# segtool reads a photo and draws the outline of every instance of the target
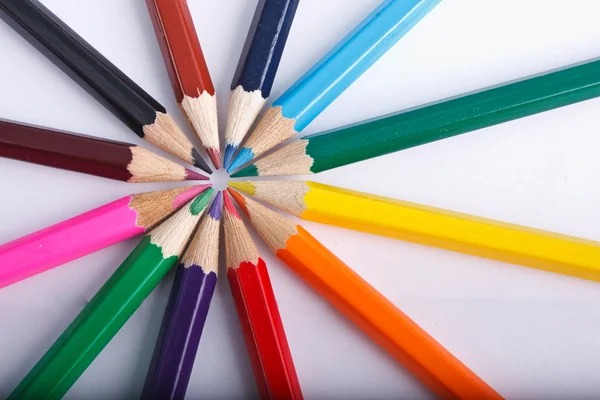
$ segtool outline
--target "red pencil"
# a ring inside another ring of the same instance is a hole
[[[177,101],[193,127],[216,168],[220,168],[220,153],[215,92],[208,68],[205,61],[186,0],[146,0],[157,38],[159,42],[165,63]]]
[[[262,399],[303,399],[302,394],[292,358],[266,266],[248,232],[233,205],[232,201],[227,192],[223,192],[225,209],[224,216],[227,274],[239,318],[259,391]]]

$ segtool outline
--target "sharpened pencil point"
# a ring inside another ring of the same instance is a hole
[[[254,158],[254,154],[252,150],[250,148],[244,147],[239,152],[237,156],[233,161],[231,164],[227,169],[228,172],[234,171],[253,159]]]
[[[192,157],[194,161],[194,166],[210,174],[212,174],[213,171],[203,159],[198,151],[194,148],[192,150]]]
[[[244,177],[248,177],[259,176],[258,170],[255,164],[250,164],[250,165],[244,168],[243,169],[232,174],[231,175],[232,178]]]
[[[218,221],[221,217],[221,213],[223,205],[223,192],[219,191],[216,196],[210,208],[209,213],[209,214],[211,218]]]
[[[224,164],[223,164],[225,168],[228,168],[230,165],[234,155],[238,148],[238,146],[230,144],[227,144],[225,149],[224,158]]]
[[[221,167],[221,155],[219,150],[217,149],[211,148],[207,148],[206,150],[215,168],[218,169]]]
[[[189,169],[186,168],[185,171],[186,175],[185,180],[191,181],[198,180],[208,180],[210,179],[206,176]]]
[[[250,182],[231,182],[227,185],[232,188],[252,196],[254,196],[256,191],[256,186]]]
[[[248,210],[246,206],[246,202],[244,197],[238,192],[228,187],[227,191],[234,199],[248,218],[250,218]],[[236,214],[234,215],[237,215],[237,213],[233,207],[232,205],[231,208],[235,211],[231,212]],[[228,199],[226,199],[225,204],[226,209],[229,210],[227,206],[227,201]],[[230,198],[229,200],[231,203]]]

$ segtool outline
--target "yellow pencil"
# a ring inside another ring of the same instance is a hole
[[[256,181],[252,182],[231,182],[231,186],[303,219],[394,238],[535,268],[543,270],[591,280],[600,281],[600,242],[593,241],[478,217],[414,203],[364,193],[308,181]]]

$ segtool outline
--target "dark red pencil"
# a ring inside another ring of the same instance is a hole
[[[227,192],[223,192],[224,202],[224,222],[226,253],[227,275],[244,335],[248,352],[261,398],[266,399],[303,399],[302,393],[285,333],[265,263],[260,256],[256,247],[233,205],[231,198]]]
[[[27,162],[133,183],[193,180],[207,180],[206,176],[202,175],[138,146],[131,144],[107,140],[64,132],[12,122],[0,120],[0,156]]]
[[[155,31],[175,94],[178,103],[196,132],[216,168],[220,168],[220,149],[218,131],[215,91],[186,0],[146,0]]]

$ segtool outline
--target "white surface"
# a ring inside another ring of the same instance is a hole
[[[320,240],[507,398],[570,398],[597,397],[600,392],[599,284],[313,223],[303,223]],[[583,103],[313,176],[314,180],[600,241],[600,99]],[[600,6],[596,0],[551,1],[533,0],[446,0],[305,130],[309,134],[599,56]],[[429,398],[432,394],[307,287],[259,243],[269,269],[304,394],[308,398]],[[36,362],[137,243],[130,240],[0,291],[0,397],[5,397]],[[141,143],[129,130],[6,25],[0,22],[0,117],[136,143]],[[173,186],[155,184],[133,185],[7,160],[0,159],[0,244],[128,194]],[[192,136],[176,106],[143,0],[42,0],[46,5],[169,109]],[[167,281],[157,289],[65,397],[72,399],[135,399],[141,390],[169,290]],[[226,279],[221,279],[209,313],[187,398],[246,398],[258,396]],[[378,0],[302,0],[274,86],[274,99],[377,4]],[[229,86],[256,1],[234,0],[188,0],[218,94],[221,132],[224,127]]]

